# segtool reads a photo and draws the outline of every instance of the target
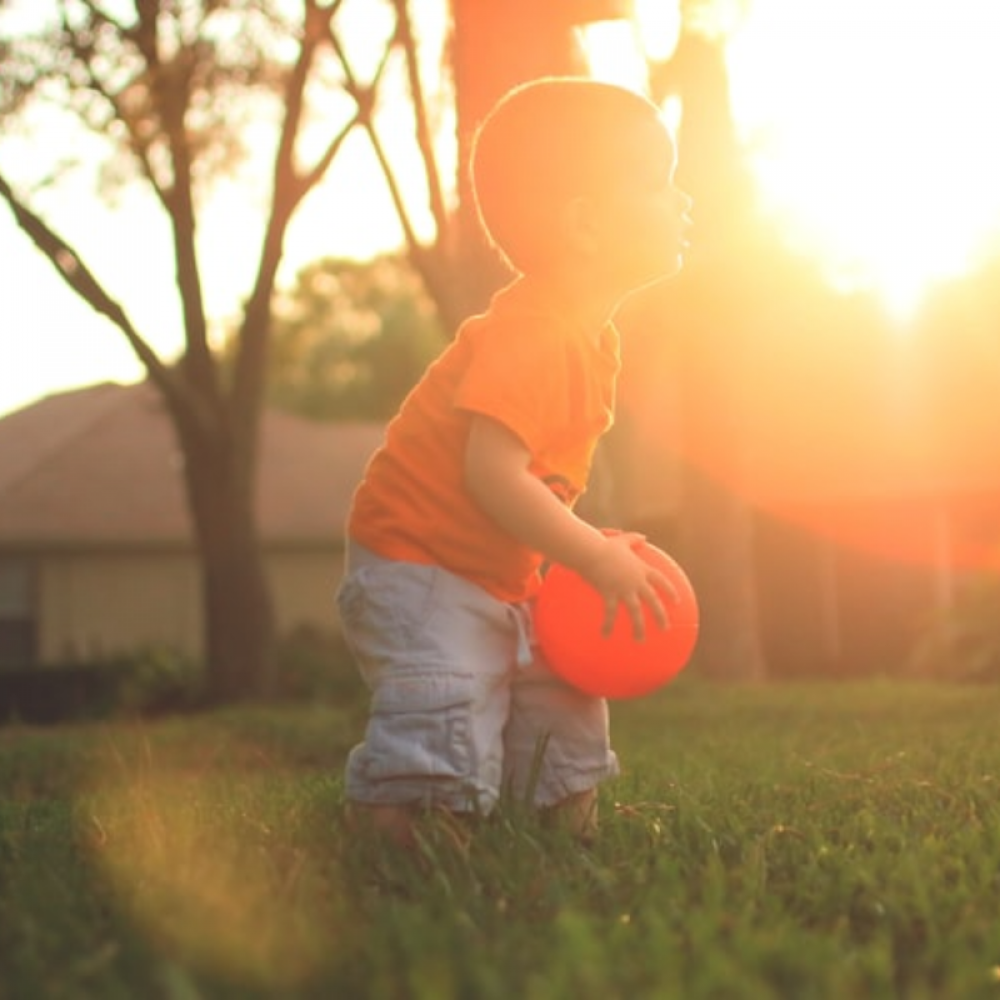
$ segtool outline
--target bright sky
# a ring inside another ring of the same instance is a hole
[[[874,287],[901,320],[916,309],[929,283],[969,269],[997,243],[1000,226],[1000,130],[995,127],[995,96],[1000,93],[1000,4],[991,0],[747,0],[748,15],[736,0],[722,5],[731,34],[728,49],[734,112],[753,162],[765,204],[802,252],[816,258],[839,284]],[[0,277],[6,330],[0,341],[0,414],[48,392],[105,379],[131,381],[142,375],[121,334],[76,298],[17,228],[6,208],[0,208]],[[32,201],[75,245],[157,348],[168,354],[180,344],[177,306],[169,283],[172,268],[163,220],[133,192],[111,213],[80,175],[71,183]],[[289,235],[285,274],[320,254],[367,256],[399,244],[399,229],[379,173],[360,133],[300,214]],[[231,314],[248,288],[254,267],[253,204],[235,187],[221,192],[202,228],[210,310],[219,319]],[[638,83],[634,36],[620,25],[597,35],[595,68],[603,77]],[[27,185],[36,174],[37,153],[54,140],[52,132],[27,139],[0,136],[0,167]],[[661,0],[637,0],[650,47],[668,51],[676,31],[676,7]]]
[[[44,394],[104,380],[131,382],[145,373],[119,330],[76,296],[16,224],[4,202],[0,206],[0,291],[3,297],[6,334],[0,338],[0,414],[16,409]],[[182,343],[179,306],[172,282],[173,266],[169,236],[164,216],[141,189],[126,190],[111,208],[95,194],[93,173],[79,172],[29,198],[29,203],[74,247],[112,296],[122,304],[136,327],[163,357],[175,355]],[[345,143],[321,185],[301,205],[289,228],[280,280],[290,282],[299,267],[321,256],[370,257],[401,245],[401,229],[371,147],[359,129]],[[199,222],[199,243],[209,315],[219,323],[234,315],[251,287],[260,246],[262,190],[270,162],[259,163],[256,185],[221,184]],[[46,123],[29,137],[0,134],[0,168],[27,192],[41,169],[49,169],[67,146],[66,121]],[[404,176],[419,169],[408,128],[385,128],[383,138],[394,167]],[[410,190],[408,200],[417,232],[427,236],[431,223],[421,190]],[[30,17],[34,0],[11,0],[11,18]],[[92,143],[96,159],[101,142],[73,130],[72,147],[78,151]],[[442,0],[421,0],[424,16],[440,16]],[[354,70],[364,69],[365,53],[359,53]],[[0,30],[13,22],[0,16]],[[389,91],[400,82],[387,77]]]
[[[106,380],[129,382],[141,378],[143,371],[120,331],[77,297],[19,229],[5,205],[0,205],[0,276],[7,333],[0,340],[0,414],[51,391]],[[81,181],[34,203],[69,242],[77,248],[112,296],[124,305],[135,326],[167,357],[181,345],[179,305],[170,281],[173,267],[164,218],[136,193],[127,194],[116,209],[110,210]],[[290,229],[283,275],[288,279],[296,267],[321,256],[369,256],[398,245],[402,237],[390,201],[383,195],[381,177],[361,136],[356,135],[332,169],[328,184],[305,204],[300,217]],[[259,238],[255,227],[247,225],[248,206],[241,191],[222,188],[203,220],[202,258],[206,263],[208,305],[213,316],[222,320],[231,315],[248,288],[256,267]],[[8,143],[0,141],[0,162],[6,169]],[[373,190],[372,198],[358,199],[357,191]],[[323,226],[306,222],[318,218],[329,221]]]
[[[752,12],[728,47],[733,111],[750,149],[764,201],[803,251],[820,260],[841,285],[874,287],[899,319],[916,310],[930,283],[963,274],[1000,246],[1000,130],[996,126],[996,100],[1000,92],[1000,4],[991,0],[753,0]]]

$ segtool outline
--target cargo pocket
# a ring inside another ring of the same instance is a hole
[[[437,662],[442,656],[441,639],[433,624],[440,608],[437,598],[441,581],[447,575],[437,567],[387,561],[360,567],[348,576],[337,593],[337,604],[344,637],[373,687],[376,673],[382,668],[397,662]]]
[[[371,781],[403,780],[410,778],[467,779],[473,772],[470,720],[474,683],[471,675],[415,673],[383,678],[374,692],[362,768],[364,776]]]
[[[364,597],[363,590],[354,576],[349,576],[341,584],[335,594],[335,600],[339,621],[341,635],[354,656],[360,660],[361,650],[355,637],[359,629],[364,606]]]

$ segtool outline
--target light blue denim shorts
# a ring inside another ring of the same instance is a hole
[[[504,790],[539,807],[547,807],[619,773],[617,759],[610,746],[607,702],[578,692],[555,676],[541,659],[533,639],[528,604],[508,604],[440,567],[386,560],[353,543],[349,546],[347,571],[336,596],[344,635],[372,696],[370,714],[363,741],[351,751],[346,768],[346,790],[349,800],[371,804],[416,804],[487,813]]]

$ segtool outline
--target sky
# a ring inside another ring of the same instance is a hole
[[[1000,3],[991,0],[743,0],[719,2],[716,30],[725,33],[734,116],[757,181],[761,205],[800,252],[816,261],[838,287],[874,289],[903,329],[932,284],[963,274],[1000,248],[1000,130],[994,126],[1000,83]],[[121,334],[73,294],[18,229],[5,205],[0,205],[0,286],[4,305],[0,353],[0,415],[49,392],[105,379],[133,381],[143,374]],[[172,268],[163,218],[131,190],[112,211],[95,195],[92,178],[83,174],[31,198],[32,203],[82,254],[154,346],[168,355],[179,347],[179,317],[170,279]],[[342,152],[322,187],[301,208],[289,233],[283,282],[303,263],[322,255],[368,256],[400,245],[400,231],[376,164],[360,133]],[[234,314],[252,279],[260,213],[244,191],[233,185],[220,189],[200,229],[210,312],[219,322]],[[0,168],[26,188],[36,180],[42,163],[67,146],[66,132],[43,120],[33,136],[0,135]],[[592,40],[598,76],[635,83],[636,36],[606,24]],[[672,37],[663,12],[676,21],[676,5],[657,0],[638,0],[647,40]],[[33,9],[34,0],[13,0],[14,8]]]
[[[50,392],[104,380],[130,382],[142,378],[143,370],[121,332],[75,294],[17,225],[5,203],[0,206],[0,284],[6,328],[0,339],[0,415]],[[170,283],[173,268],[163,217],[136,193],[125,195],[117,208],[110,210],[80,183],[44,199],[51,223],[74,246],[154,347],[168,357],[182,345],[177,297]],[[400,229],[379,175],[362,142],[355,141],[332,171],[327,185],[303,205],[289,232],[282,280],[289,281],[297,268],[320,256],[371,256],[400,245]],[[234,314],[255,273],[259,230],[238,190],[222,190],[204,220],[203,252],[210,314],[221,320]],[[359,200],[357,192],[366,188],[372,191],[371,198]],[[4,143],[0,142],[0,163],[6,167]]]

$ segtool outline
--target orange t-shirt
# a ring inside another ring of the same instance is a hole
[[[542,555],[514,540],[479,508],[463,485],[466,438],[473,413],[496,419],[519,437],[531,453],[530,470],[570,507],[585,488],[598,438],[612,425],[616,379],[620,367],[618,334],[611,324],[602,331],[599,343],[569,324],[535,289],[529,279],[520,279],[495,295],[487,312],[465,321],[455,340],[429,368],[388,426],[384,443],[373,456],[355,494],[348,524],[349,537],[384,558],[438,565],[484,588],[503,601],[519,601],[531,596],[537,587]]]

